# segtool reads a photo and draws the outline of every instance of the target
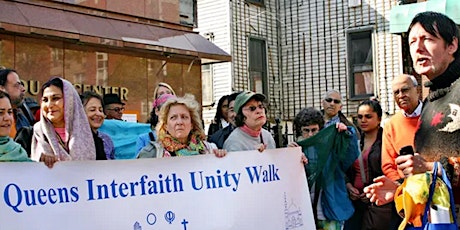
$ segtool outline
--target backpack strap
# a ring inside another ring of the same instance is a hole
[[[148,134],[150,138],[150,141],[155,141],[155,136],[154,138],[153,132],[149,132]]]

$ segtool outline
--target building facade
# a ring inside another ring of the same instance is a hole
[[[137,121],[147,121],[153,99],[153,91],[158,82],[165,82],[171,85],[178,95],[192,94],[201,102],[201,63],[223,62],[232,60],[228,54],[192,30],[196,25],[196,1],[168,0],[151,1],[147,0],[131,0],[128,5],[123,0],[53,1],[7,1],[1,0],[0,6],[0,66],[16,69],[25,84],[28,96],[37,98],[41,85],[53,76],[60,76],[72,82],[80,93],[87,90],[93,90],[101,94],[116,93],[127,103],[125,113],[137,114]]]
[[[214,89],[215,101],[221,94],[227,94],[233,90],[247,89],[263,93],[269,97],[269,116],[272,124],[276,117],[286,122],[287,126],[301,108],[311,106],[320,109],[322,96],[329,89],[338,89],[344,98],[342,112],[350,117],[355,117],[358,103],[372,97],[378,97],[384,111],[393,115],[398,109],[393,99],[391,87],[392,77],[402,73],[413,73],[404,31],[390,31],[390,24],[399,23],[394,14],[407,15],[404,19],[405,30],[407,30],[411,19],[418,12],[431,9],[443,12],[443,9],[454,12],[458,4],[448,0],[432,0],[427,2],[433,7],[419,6],[427,3],[423,1],[396,1],[366,0],[318,1],[294,0],[290,1],[272,0],[222,0],[216,1],[198,0],[198,30],[202,33],[214,33],[214,42],[218,45],[230,44],[228,51],[232,56],[232,63],[225,63],[227,71],[225,75],[214,73]],[[409,17],[403,5],[410,5],[413,9]],[[218,86],[225,78],[225,87]],[[420,76],[416,76],[420,82],[425,81]],[[231,84],[228,74],[231,70]],[[287,132],[293,133],[290,127]],[[225,34],[220,32],[225,28]]]

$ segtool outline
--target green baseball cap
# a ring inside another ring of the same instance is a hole
[[[235,100],[234,107],[234,111],[237,113],[241,110],[244,105],[251,99],[253,98],[257,100],[258,101],[265,101],[266,97],[266,96],[262,94],[249,91],[244,91],[238,95]]]

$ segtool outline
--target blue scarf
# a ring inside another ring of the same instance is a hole
[[[21,162],[32,161],[32,160],[28,158],[27,153],[20,145],[7,136],[3,136],[5,137],[0,137],[0,162]]]

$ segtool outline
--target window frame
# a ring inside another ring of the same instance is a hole
[[[267,52],[268,49],[267,44],[267,40],[263,38],[251,36],[248,36],[248,62],[247,60],[248,69],[249,89],[254,92],[261,93],[267,96],[268,95],[268,62],[267,57],[268,59]],[[262,61],[261,65],[262,67],[261,69],[253,68],[251,58],[251,41],[259,42],[263,42],[262,49],[262,58],[255,58],[255,60]],[[253,75],[257,73],[261,73],[260,77],[261,84],[261,91],[259,86],[258,88],[257,82],[260,79],[255,79]]]
[[[202,91],[202,105],[205,106],[210,106],[213,104],[214,100],[214,85],[213,87],[214,71],[213,64],[202,64],[201,67],[201,71]],[[208,81],[205,81],[205,77],[209,78],[211,84],[210,85]],[[207,101],[205,97],[210,97]],[[203,74],[205,73],[209,74],[207,75]]]
[[[376,76],[375,56],[374,37],[374,28],[371,26],[365,26],[367,27],[356,28],[350,29],[346,31],[347,52],[347,72],[348,90],[349,100],[360,100],[369,98],[375,95],[377,85]],[[369,36],[370,40],[371,57],[372,59],[371,63],[352,63],[352,41],[355,39],[361,39],[366,37]],[[372,72],[372,75],[372,93],[357,94],[355,86],[356,81],[355,74],[360,73]],[[355,71],[355,67],[360,69]]]
[[[265,0],[245,0],[245,2],[251,4],[259,6],[265,6],[264,1]]]

